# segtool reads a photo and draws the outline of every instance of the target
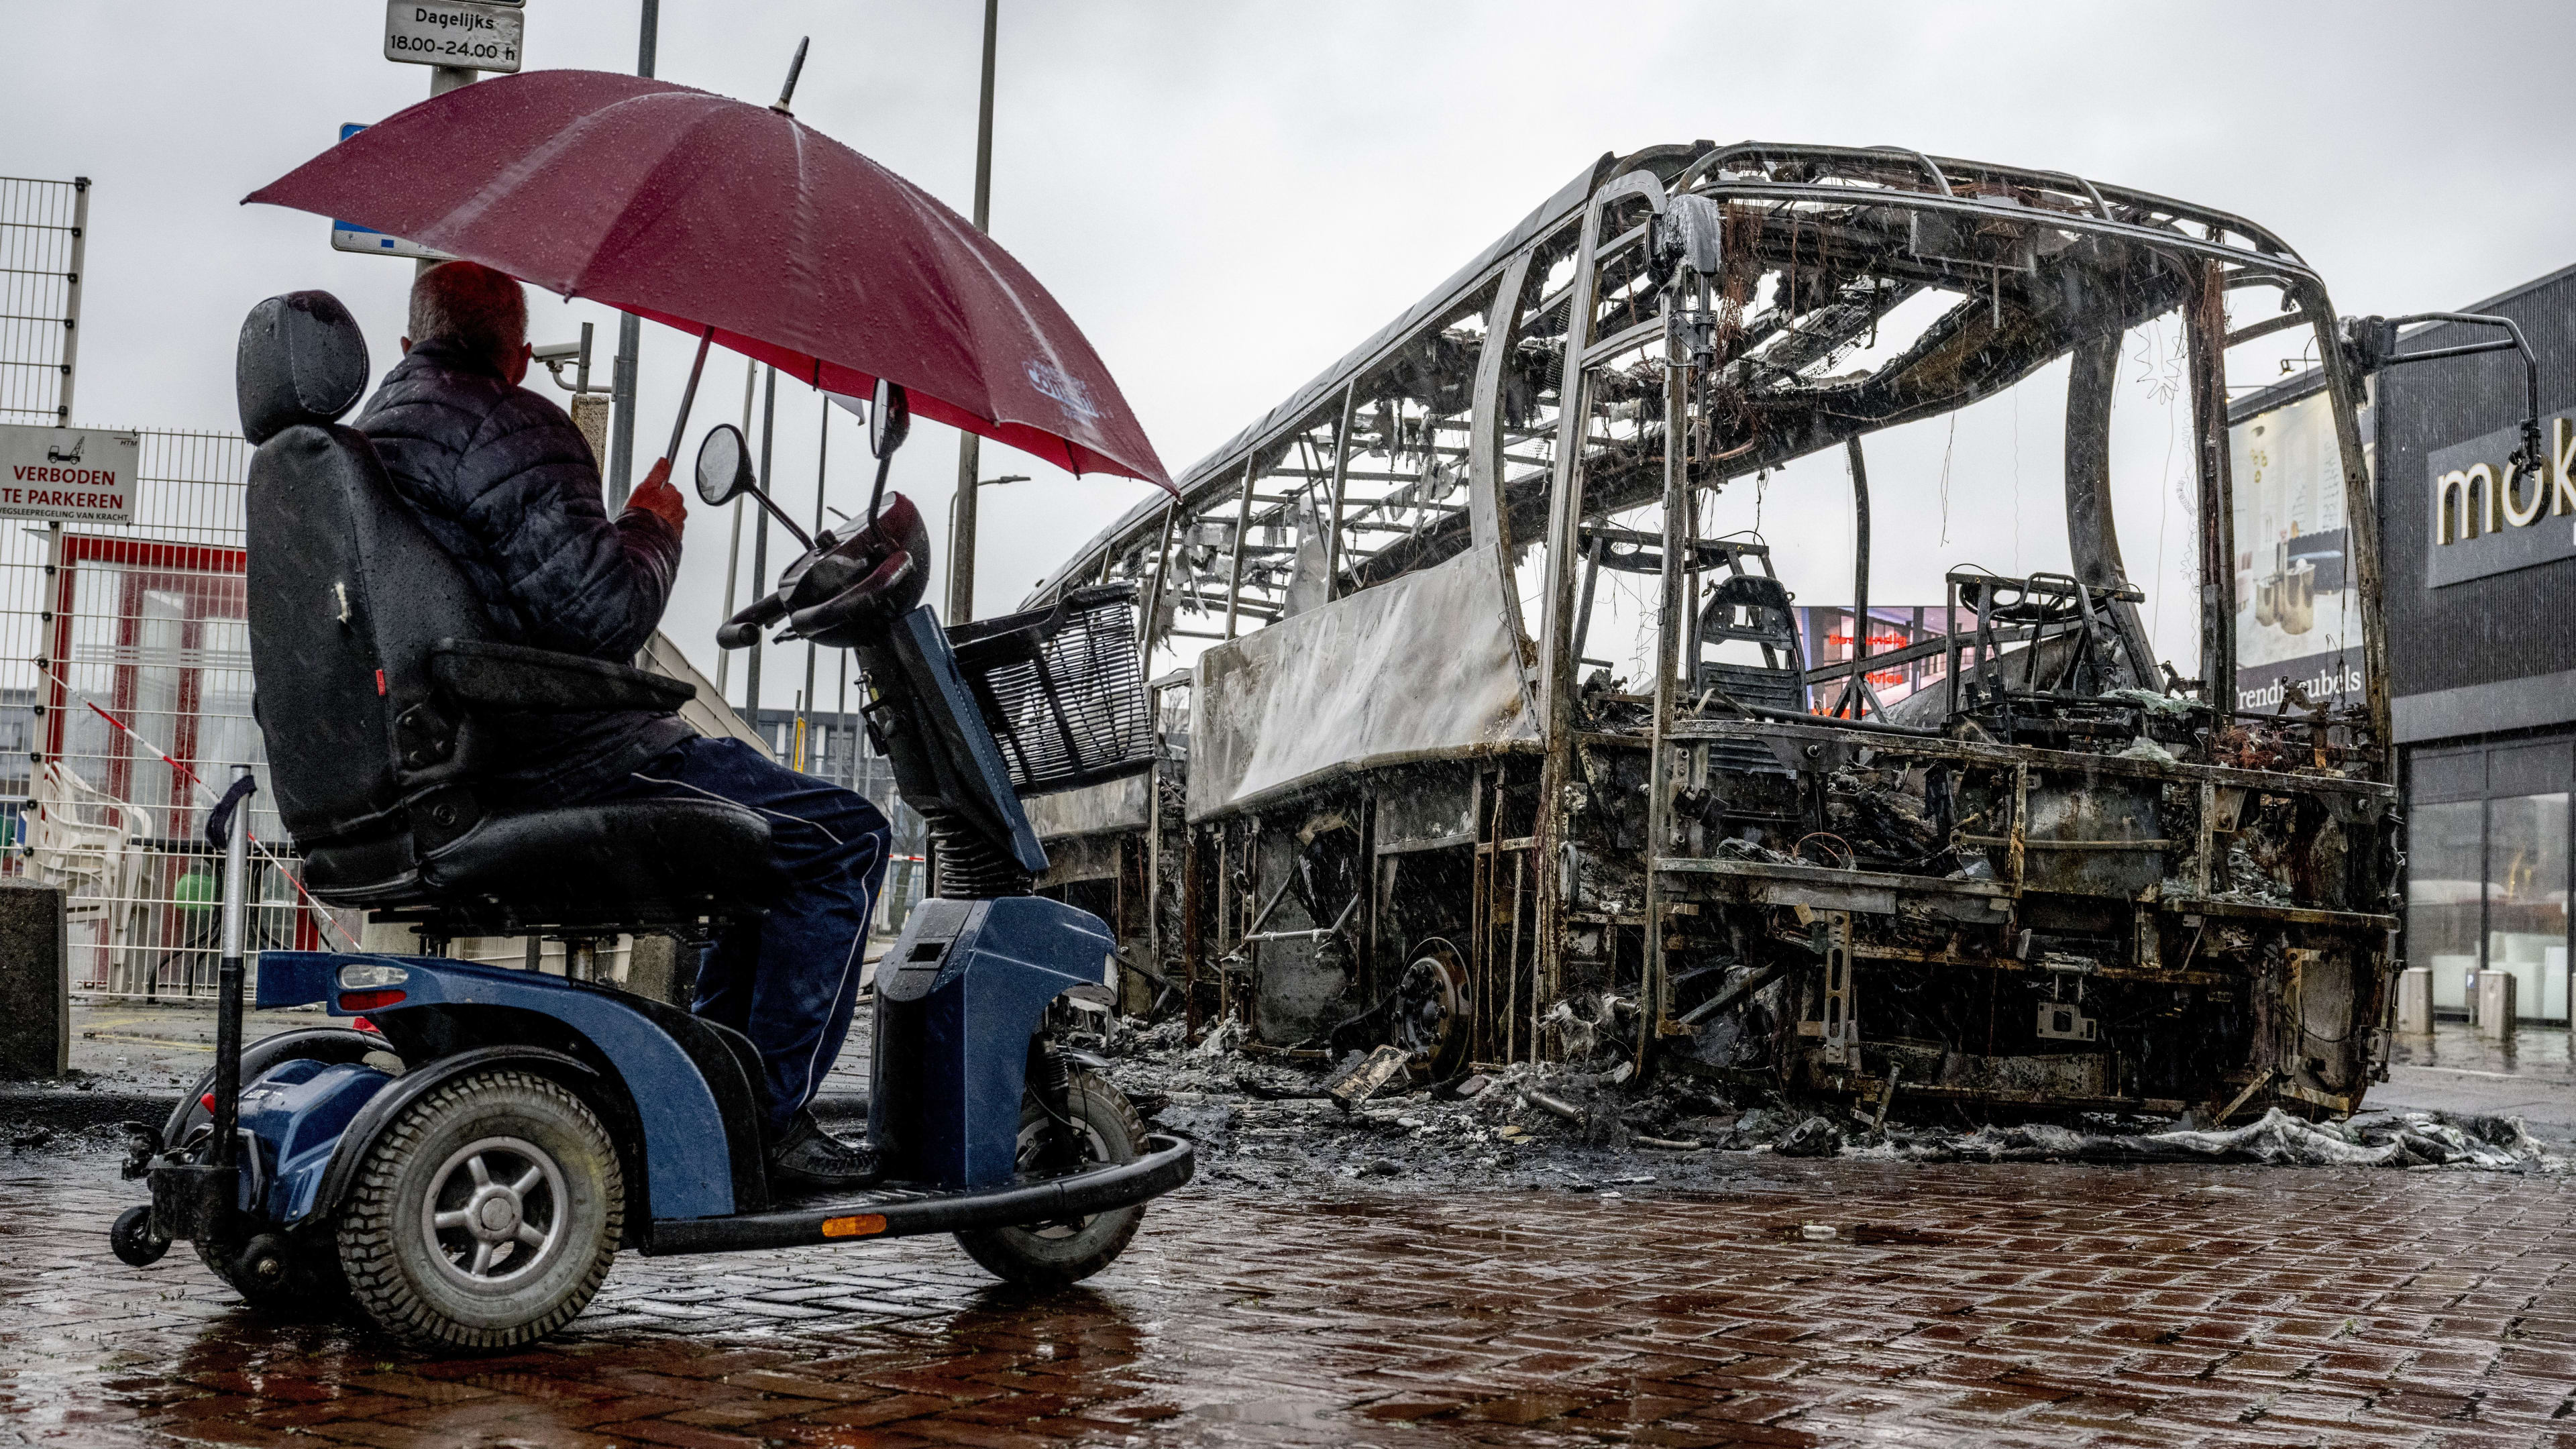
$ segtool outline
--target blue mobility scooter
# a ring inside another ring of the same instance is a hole
[[[1191,1177],[1188,1145],[1146,1132],[1124,1097],[1049,1031],[1050,1007],[1070,987],[1107,984],[1115,943],[1099,918],[1029,892],[1045,861],[1013,784],[1063,785],[1131,769],[1149,718],[1118,674],[1134,675],[1131,599],[1092,592],[1053,610],[945,632],[926,608],[888,609],[920,524],[898,494],[877,526],[814,540],[774,593],[726,625],[729,647],[781,619],[822,645],[857,649],[870,691],[869,717],[905,800],[930,822],[942,894],[914,909],[875,978],[870,1132],[888,1173],[869,1190],[799,1191],[766,1178],[764,1076],[750,1042],[731,1029],[602,980],[601,949],[618,934],[669,934],[692,943],[756,914],[771,882],[764,818],[719,799],[520,809],[485,786],[511,714],[676,707],[691,687],[631,668],[494,641],[464,579],[391,487],[365,436],[336,425],[368,380],[363,339],[335,298],[307,292],[264,302],[246,322],[237,368],[245,433],[256,445],[248,497],[249,626],[268,781],[316,898],[416,925],[425,954],[263,951],[257,966],[259,1007],[321,1006],[369,1025],[295,1029],[242,1046],[246,767],[217,822],[228,848],[216,1066],[158,1130],[137,1127],[128,1165],[153,1198],[115,1222],[117,1256],[144,1265],[180,1239],[254,1304],[304,1307],[345,1299],[398,1339],[445,1350],[500,1350],[551,1333],[588,1304],[621,1246],[648,1256],[845,1243],[945,1231],[1000,1278],[1046,1287],[1095,1274],[1125,1249],[1148,1201]],[[564,941],[565,975],[447,959],[450,942],[482,934]],[[751,484],[738,432],[720,427],[700,457],[700,494],[722,502]],[[878,486],[902,430],[900,390],[880,389]]]

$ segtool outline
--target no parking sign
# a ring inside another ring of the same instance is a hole
[[[0,427],[0,516],[95,522],[131,522],[133,514],[133,493],[139,466],[140,434],[129,432],[8,425]]]

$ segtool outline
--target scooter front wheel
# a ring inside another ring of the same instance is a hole
[[[622,1181],[615,1148],[592,1110],[561,1084],[525,1071],[500,1068],[469,1074],[435,1089],[404,1111],[368,1149],[338,1229],[338,1252],[353,1297],[379,1327],[414,1346],[490,1352],[534,1341],[570,1321],[588,1304],[606,1275],[623,1231]]]
[[[1032,1287],[1052,1288],[1080,1281],[1104,1269],[1120,1255],[1138,1231],[1146,1206],[1136,1205],[1056,1222],[957,1232],[957,1242],[979,1265],[1004,1280]],[[1122,1093],[1088,1070],[1071,1072],[1067,1100],[1086,1164],[1133,1162],[1142,1151],[1147,1130]],[[1018,1156],[1024,1174],[1042,1159],[1053,1125],[1034,1090],[1025,1096],[1018,1138]]]

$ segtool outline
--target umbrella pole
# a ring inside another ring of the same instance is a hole
[[[662,457],[666,463],[674,460],[684,437],[686,427],[705,362],[710,348],[714,327],[710,324],[703,333],[695,356],[668,447]]]

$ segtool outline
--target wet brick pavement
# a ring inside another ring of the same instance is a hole
[[[332,1325],[283,1323],[246,1311],[181,1248],[151,1270],[125,1269],[105,1253],[104,1222],[136,1193],[100,1163],[24,1156],[0,1160],[0,1443],[289,1445],[1037,1445],[1061,1443],[1992,1445],[2576,1445],[2576,1182],[2470,1174],[2206,1168],[1936,1167],[1754,1160],[1736,1191],[1675,1197],[1490,1192],[1291,1203],[1196,1187],[1157,1206],[1128,1256],[1085,1290],[1027,1299],[992,1284],[945,1240],[665,1261],[622,1258],[597,1304],[557,1342],[503,1359],[418,1360]],[[1805,1241],[1805,1223],[1831,1224],[1834,1241]]]

